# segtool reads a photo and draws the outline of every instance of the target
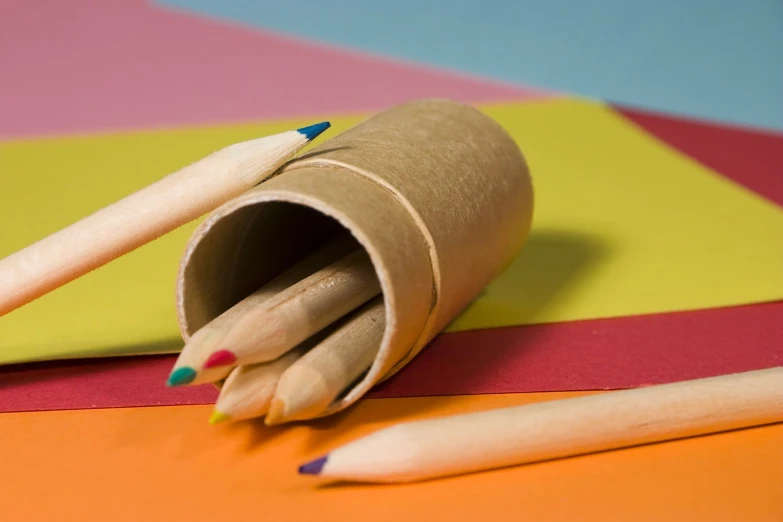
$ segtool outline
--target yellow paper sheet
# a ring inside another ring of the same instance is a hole
[[[104,206],[111,203],[224,146],[240,141],[293,129],[312,123],[309,119],[262,124],[131,133],[0,143],[0,258],[12,253]],[[0,318],[0,363],[47,359],[178,351],[182,346],[176,320],[175,301],[175,280],[178,264],[186,242],[197,223],[191,223],[5,316]]]
[[[689,310],[783,299],[783,210],[721,176],[642,131],[605,106],[575,99],[543,103],[496,106],[486,110],[514,135],[530,163],[536,194],[533,234],[520,257],[450,328],[454,330]]]
[[[544,102],[495,105],[484,109],[509,130],[521,146],[531,166],[536,193],[536,206],[532,236],[517,261],[498,279],[449,328],[456,330],[687,310],[783,299],[783,211],[654,139],[602,105],[578,100],[557,100]],[[312,122],[300,121],[8,143],[0,144],[0,258],[149,183],[229,143],[290,129]],[[189,225],[0,319],[0,363],[47,358],[173,350],[181,348],[174,310],[174,281],[178,261],[193,225]],[[331,118],[334,134],[359,121],[359,117]]]

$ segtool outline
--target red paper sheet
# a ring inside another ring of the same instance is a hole
[[[389,397],[619,389],[777,366],[783,364],[783,302],[754,306],[486,330],[443,334],[397,375],[371,392],[369,397]],[[213,403],[218,394],[212,385],[171,389],[163,385],[174,360],[174,355],[19,365],[0,369],[0,412]]]
[[[660,115],[624,107],[613,107],[621,114],[650,133],[717,172],[776,203],[783,206],[783,134],[715,125],[688,119]]]
[[[370,396],[383,397],[524,392],[597,390],[630,388],[778,366],[783,364],[783,302],[753,306],[597,320],[464,332],[440,336],[403,371],[378,387]]]

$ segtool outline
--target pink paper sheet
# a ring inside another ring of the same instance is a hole
[[[778,366],[783,364],[783,320],[783,302],[750,306],[677,313],[451,333],[440,336],[397,375],[371,392],[370,397],[393,397],[620,389]],[[214,403],[218,393],[212,385],[166,389],[164,383],[176,356],[157,356],[30,364],[0,368],[0,412]]]
[[[0,4],[0,139],[47,135],[282,118],[375,110],[413,98],[437,96],[472,102],[544,97],[542,91],[510,86],[354,52],[344,51],[184,13],[164,10],[140,0],[73,0],[66,2],[7,2]]]

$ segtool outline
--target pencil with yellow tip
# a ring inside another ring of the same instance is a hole
[[[317,124],[228,146],[134,193],[31,245],[0,260],[0,317],[81,276],[197,218],[256,185],[281,167],[312,140],[331,125],[327,122]]]
[[[339,480],[382,483],[412,482],[499,468],[742,428],[783,421],[783,367],[673,383],[541,403],[404,423],[384,429],[335,449],[327,455],[302,465],[299,473]]]
[[[277,359],[269,362],[236,367],[230,372],[223,385],[209,421],[213,424],[231,421],[247,420],[264,416],[268,412],[280,375],[301,356],[306,347],[302,345],[284,354]]]

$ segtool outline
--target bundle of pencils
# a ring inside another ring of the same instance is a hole
[[[250,295],[198,330],[185,345],[168,379],[170,386],[222,381],[220,394],[210,422],[247,419],[264,416],[267,425],[310,418],[322,412],[370,367],[380,346],[385,324],[384,307],[379,283],[368,255],[347,232],[317,249]]]

